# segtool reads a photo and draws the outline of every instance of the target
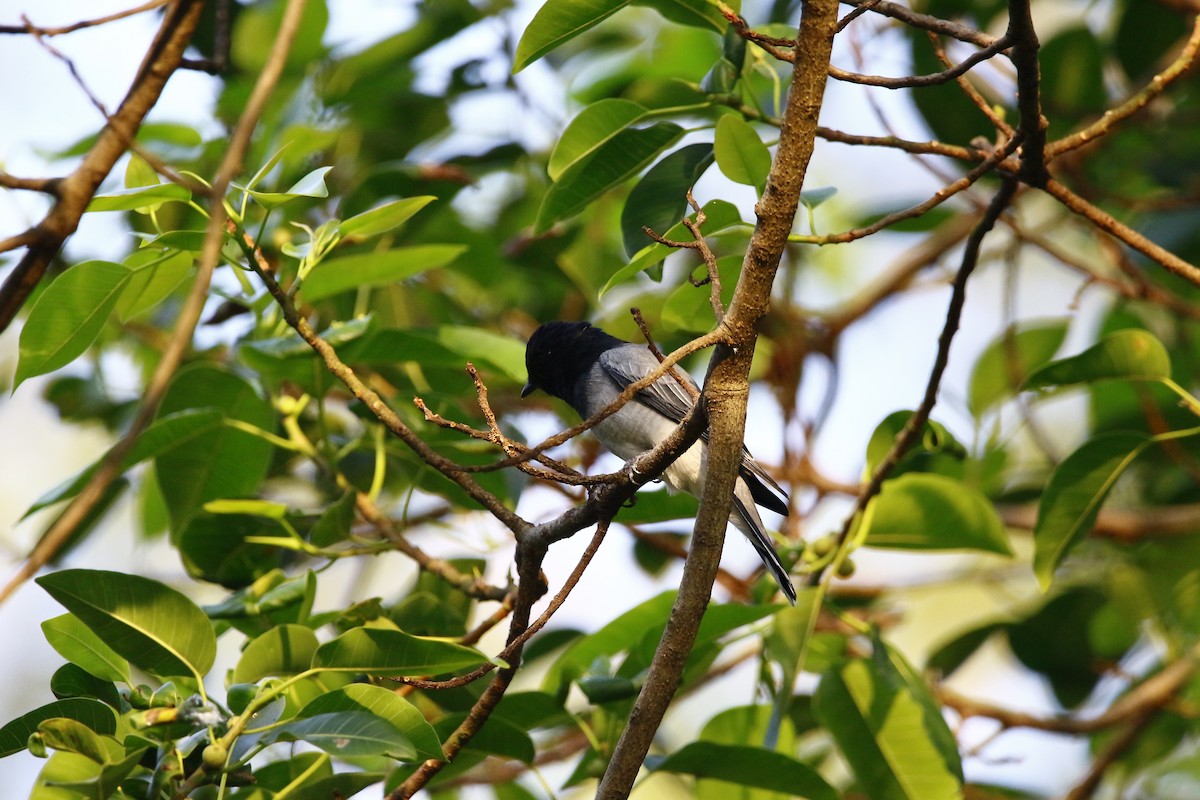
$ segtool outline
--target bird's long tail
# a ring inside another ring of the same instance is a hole
[[[776,552],[772,543],[754,506],[745,502],[735,494],[734,501],[734,511],[730,516],[730,520],[743,534],[753,547],[787,598],[790,604],[794,606],[797,599],[797,594],[789,575]]]

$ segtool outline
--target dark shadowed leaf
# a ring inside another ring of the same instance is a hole
[[[538,213],[535,232],[545,232],[554,223],[577,214],[604,192],[619,185],[642,169],[656,156],[680,138],[685,131],[680,126],[667,122],[660,122],[645,128],[623,130],[597,148],[588,156],[576,162],[559,177],[546,194]]]
[[[688,209],[686,194],[712,163],[713,149],[711,144],[700,143],[684,146],[669,154],[648,170],[630,192],[622,211],[621,221],[622,235],[625,251],[631,257],[652,241],[643,228],[660,233],[677,225]]]
[[[837,800],[839,794],[811,767],[784,754],[746,745],[719,744],[712,742],[692,742],[655,765],[654,771],[685,773],[696,777],[724,781],[730,784],[729,791],[736,792],[741,787],[750,787],[780,792],[807,800]]]
[[[1043,590],[1049,587],[1056,569],[1071,549],[1083,539],[1091,529],[1107,495],[1122,473],[1152,440],[1143,434],[1128,432],[1101,433],[1086,442],[1056,467],[1041,497],[1034,533],[1035,550],[1034,569]]]

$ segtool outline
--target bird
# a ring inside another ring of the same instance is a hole
[[[528,380],[521,392],[522,399],[539,389],[568,403],[584,420],[611,404],[627,386],[646,376],[661,365],[649,348],[620,339],[587,322],[551,321],[540,325],[528,339],[525,357]],[[630,401],[591,429],[607,450],[627,462],[650,450],[672,433],[696,401],[671,375],[665,375],[636,393]],[[744,446],[729,520],[751,544],[791,604],[796,605],[796,591],[767,534],[756,504],[782,515],[787,515],[787,493],[767,474]],[[707,432],[661,474],[669,488],[698,497],[702,494],[707,454]],[[694,388],[699,389],[689,376],[681,375]]]

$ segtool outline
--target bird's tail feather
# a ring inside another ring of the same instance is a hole
[[[781,561],[764,529],[756,511],[752,506],[748,506],[740,497],[734,496],[734,512],[729,519],[744,534],[776,581],[792,606],[796,605],[797,593],[788,573]]]

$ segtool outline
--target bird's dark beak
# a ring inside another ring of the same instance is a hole
[[[526,383],[523,388],[520,395],[521,398],[525,398],[532,393],[538,388],[531,383]]]

